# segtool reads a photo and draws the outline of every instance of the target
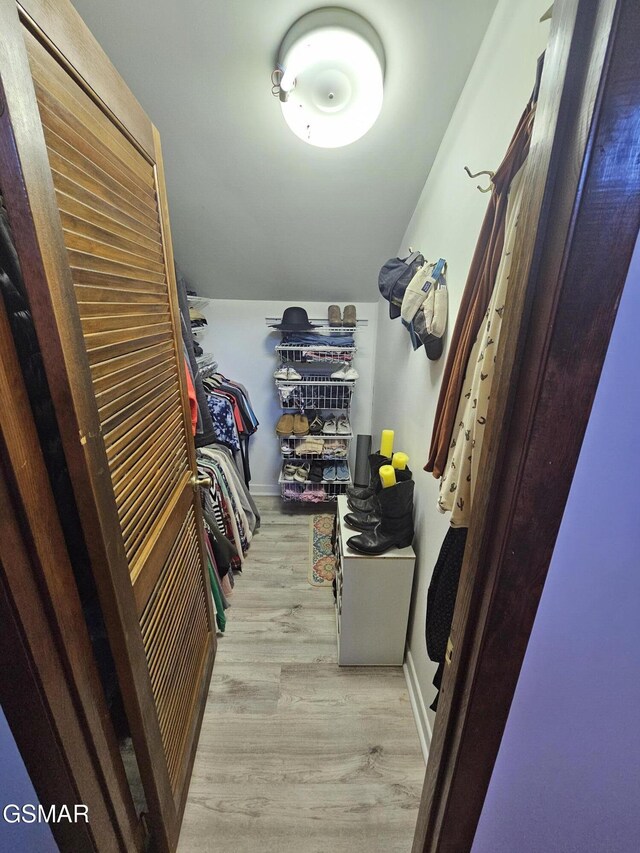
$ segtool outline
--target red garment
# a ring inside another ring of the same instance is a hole
[[[508,194],[512,179],[522,166],[528,154],[535,112],[535,102],[531,100],[523,112],[506,154],[493,179],[494,186],[475,250],[450,343],[436,411],[429,455],[425,470],[433,472],[434,477],[440,479],[446,465],[464,378],[470,353],[490,301],[503,251]]]
[[[198,408],[195,390],[188,365],[185,358],[184,361],[189,402],[192,427],[192,435],[196,436],[198,417]]]

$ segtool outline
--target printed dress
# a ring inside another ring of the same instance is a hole
[[[523,182],[522,178],[526,161],[511,182],[506,218],[504,247],[491,299],[468,361],[445,471],[441,479],[438,506],[441,512],[451,512],[451,525],[455,527],[468,527],[475,486],[478,478],[478,467],[483,442],[502,323],[509,304],[509,282],[513,249],[516,239],[522,199]]]

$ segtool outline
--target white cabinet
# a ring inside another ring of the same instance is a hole
[[[379,556],[367,556],[348,549],[345,542],[358,533],[345,526],[344,516],[350,512],[345,494],[338,498],[336,590],[336,615],[338,646],[338,663],[343,666],[356,665],[401,666],[403,662],[415,561],[415,553],[411,547],[390,550]]]

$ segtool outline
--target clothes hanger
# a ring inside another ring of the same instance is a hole
[[[464,169],[467,173],[470,178],[474,178],[478,177],[482,175],[488,175],[491,182],[489,186],[485,188],[477,184],[477,188],[480,192],[485,193],[491,192],[493,188],[493,179],[495,175],[495,172],[487,170],[483,170],[476,173],[471,173],[468,166],[464,166]]]

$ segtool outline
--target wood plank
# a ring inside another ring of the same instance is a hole
[[[138,612],[141,620],[150,598],[152,592],[155,588],[162,569],[169,556],[169,549],[174,546],[171,540],[171,531],[168,525],[163,525],[159,530],[156,538],[148,543],[148,551],[144,556],[141,570],[135,579],[134,592]],[[188,483],[181,494],[177,494],[175,508],[171,512],[178,517],[186,515],[187,510],[193,499],[192,487]],[[186,521],[179,533],[182,535],[186,525]]]
[[[156,253],[150,253],[141,248],[134,251],[123,248],[112,241],[105,242],[88,235],[75,231],[63,226],[67,248],[90,254],[96,257],[113,260],[130,266],[136,269],[149,270],[164,275],[164,260],[158,261]]]
[[[100,301],[96,302],[81,302],[79,299],[78,303],[80,316],[83,323],[89,318],[113,318],[125,315],[143,315],[154,314],[154,315],[166,313],[169,317],[167,304],[161,301],[151,302],[147,301],[142,303],[137,301],[125,302]]]
[[[155,203],[154,183],[152,179],[152,172],[147,163],[142,166],[142,174],[127,162],[125,149],[120,156],[102,142],[103,133],[96,128],[97,135],[83,123],[78,114],[70,111],[44,86],[34,80],[38,99],[39,109],[46,139],[49,131],[66,141],[87,160],[94,163],[116,180],[128,187],[134,192],[146,197],[151,203]]]
[[[175,375],[175,364],[169,361],[163,365],[133,376],[128,382],[110,389],[111,400],[100,400],[96,397],[98,404],[101,422],[106,425],[109,419],[123,409],[132,404],[135,400],[156,388],[157,384]]]
[[[155,326],[151,330],[140,328],[135,330],[135,336],[132,330],[124,336],[124,340],[100,346],[96,345],[88,352],[89,361],[92,366],[106,361],[110,361],[118,356],[139,351],[156,344],[169,340],[170,332],[161,326]]]
[[[402,668],[337,668],[332,591],[311,588],[307,582],[310,515],[283,509],[279,498],[258,498],[263,521],[260,533],[254,538],[242,574],[236,584],[225,635],[219,641],[216,662],[189,791],[178,853],[210,850],[212,837],[221,850],[254,853],[257,837],[267,853],[330,849],[336,853],[405,853],[410,849],[425,768]],[[323,664],[315,661],[328,648],[332,657]],[[297,547],[287,548],[285,540],[290,537]],[[327,821],[326,804],[330,804],[331,820]],[[260,629],[264,623],[270,626],[266,634]]]
[[[56,122],[51,115],[47,114],[44,102],[45,92],[37,89],[40,95],[39,103],[45,140],[48,148],[75,165],[83,172],[93,177],[106,187],[121,196],[131,204],[137,207],[145,214],[150,210],[156,210],[156,198],[152,188],[137,180],[133,172],[115,168],[108,160],[101,158],[95,149],[88,149],[80,136],[60,122]],[[52,128],[50,124],[56,124],[56,129]]]
[[[71,215],[61,210],[61,220],[64,231],[81,236],[129,253],[157,263],[163,261],[163,257],[157,246],[150,241],[145,241],[140,235],[136,236],[133,232],[129,232],[127,238],[115,233],[115,229],[109,229],[96,225],[92,220]]]
[[[116,120],[121,128],[152,158],[153,140],[147,116],[100,46],[83,22],[69,0],[57,0],[55,7],[44,0],[21,0],[19,5],[40,32],[46,33],[48,38],[61,51],[70,67],[76,71],[78,81],[84,81],[105,112]]]
[[[96,365],[92,369],[93,384],[96,390],[96,397],[100,396],[100,400],[104,399],[101,394],[131,376],[136,369],[144,370],[167,360],[174,360],[173,350],[169,343],[152,345],[141,351],[123,355]]]
[[[116,209],[121,210],[128,216],[150,229],[155,229],[155,212],[151,206],[146,205],[130,196],[124,189],[110,187],[96,169],[86,173],[81,167],[77,157],[70,161],[48,145],[47,149],[50,164],[55,183],[63,189],[71,182],[85,192]]]
[[[88,272],[99,272],[108,274],[112,278],[118,277],[129,280],[130,287],[142,289],[144,282],[162,286],[166,281],[164,273],[151,271],[124,261],[119,262],[102,258],[91,253],[68,248],[69,263],[73,269],[83,269]]]
[[[57,189],[56,193],[63,227],[106,241],[113,241],[115,245],[119,245],[125,248],[142,247],[153,257],[162,258],[162,251],[158,236],[154,234],[153,229],[143,229],[131,227],[130,221],[125,220],[121,217],[117,219],[106,214],[104,207],[99,211]],[[114,216],[117,211],[113,210]]]

